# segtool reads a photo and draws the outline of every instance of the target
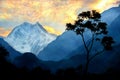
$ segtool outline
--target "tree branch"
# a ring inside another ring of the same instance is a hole
[[[89,40],[87,46],[88,48],[90,46],[91,42],[91,40]]]
[[[83,33],[81,35],[84,46],[87,52],[88,54],[89,52],[89,50],[87,46],[84,38]]]
[[[93,55],[89,60],[90,61],[100,54],[104,52],[106,50],[104,49],[100,51]]]
[[[94,37],[95,39],[94,34],[93,32],[92,37],[91,44],[89,49],[89,53],[91,51],[94,43]]]
[[[88,72],[89,62],[89,50],[86,44],[83,33],[81,35],[84,46],[87,52],[86,57],[86,65],[85,74],[89,73]]]

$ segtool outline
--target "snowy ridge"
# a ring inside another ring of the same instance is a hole
[[[13,48],[22,53],[29,52],[31,52],[37,55],[38,53],[39,52],[51,42],[55,39],[56,39],[56,36],[54,36],[46,31],[42,26],[42,24],[41,26],[38,22],[35,24],[31,24],[27,22],[24,22],[24,23],[20,25],[15,27],[11,33],[5,38],[3,39],[10,44]]]

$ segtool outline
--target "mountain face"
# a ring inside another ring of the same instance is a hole
[[[108,25],[108,27],[109,35],[113,37],[116,42],[115,45],[116,43],[116,45],[120,43],[120,39],[119,41],[120,37],[119,34],[120,36],[120,6],[117,7],[114,7],[109,9],[105,11],[101,14],[102,18],[101,16],[101,20],[107,23]]]
[[[120,44],[120,4],[118,7],[114,7],[109,9],[105,11],[101,14],[102,18],[101,16],[101,20],[107,23],[108,25],[107,26],[109,34],[107,34],[113,37],[115,41],[115,45],[116,45]]]
[[[38,58],[45,61],[59,61],[64,59],[68,59],[72,56],[77,55],[75,54],[80,54],[84,53],[85,49],[84,51],[84,45],[83,47],[82,41],[79,35],[77,35],[73,32],[71,31],[68,31],[64,32],[61,36],[57,37],[57,39],[51,43],[38,54]],[[120,13],[120,7],[116,7],[109,9],[102,13],[102,18],[101,20],[105,22],[107,22],[108,26],[106,27],[108,27],[109,35],[113,37],[117,43],[117,44],[114,45],[118,45],[120,41],[119,42],[120,36],[119,38],[120,28],[119,30],[120,26],[119,25],[120,21],[119,23],[120,19],[119,17]],[[91,36],[89,32],[87,32],[85,36],[86,36],[85,39],[86,37],[86,41],[91,39]],[[95,44],[94,48],[98,48],[96,46],[98,46],[97,42],[96,45]],[[113,15],[115,16],[110,16]],[[116,36],[117,34],[118,36]]]
[[[9,53],[9,55],[7,59],[12,62],[14,59],[15,57],[16,59],[16,57],[21,55],[22,54],[12,48],[5,40],[4,42],[4,40],[1,36],[0,41],[0,46],[4,47]]]
[[[120,6],[116,7],[114,7],[109,9],[105,11],[101,14],[102,18],[101,16],[101,20],[105,22],[109,25],[120,15]]]
[[[60,60],[69,58],[74,54],[69,54],[76,50],[81,46],[83,45],[82,40],[79,34],[78,36],[75,32],[71,31],[67,31],[65,32],[61,35],[57,37],[57,39],[52,42],[46,47],[38,54],[38,58],[45,61],[60,61]],[[91,37],[90,32],[86,32],[84,35],[88,37],[85,37],[85,39],[86,41],[90,39]],[[81,50],[80,53],[82,52]]]
[[[5,38],[3,39],[10,44],[13,48],[22,53],[29,52],[31,52],[37,55],[38,53],[39,52],[51,42],[55,39],[56,39],[56,36],[49,33],[41,26],[43,25],[41,25],[37,22],[36,24],[32,24],[25,22],[24,23],[14,28],[12,32]]]
[[[108,26],[109,35],[110,35],[114,38],[115,42],[116,45],[120,44],[120,15],[111,23],[112,24]]]

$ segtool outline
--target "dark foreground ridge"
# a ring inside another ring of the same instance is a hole
[[[29,69],[25,67],[19,68],[14,65],[8,61],[6,59],[7,56],[9,56],[9,53],[2,47],[0,47],[0,80],[30,80],[28,79],[33,80],[120,80],[120,71],[116,70],[110,69],[106,72],[102,74],[89,74],[86,76],[83,75],[82,66],[80,66],[76,68],[70,68],[62,70],[62,69],[57,70],[56,73],[52,73],[50,70],[46,70],[40,67],[37,67],[31,70],[29,70]]]

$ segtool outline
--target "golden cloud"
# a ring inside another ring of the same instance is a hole
[[[10,29],[6,29],[2,27],[0,27],[0,36],[6,37],[11,31]]]
[[[101,12],[108,8],[109,7],[114,3],[115,3],[115,0],[0,0],[0,19],[7,19],[5,20],[12,19],[9,21],[15,20],[22,21],[35,22],[39,21],[42,25],[45,25],[50,26],[56,29],[61,29],[60,30],[62,33],[65,29],[65,24],[69,22],[74,22],[79,12],[81,12],[81,10],[87,10],[96,9]],[[56,23],[59,23],[64,26],[62,26],[58,28],[55,26],[61,26]],[[50,25],[54,23],[54,25]],[[62,29],[60,28],[64,28],[64,29]],[[45,24],[48,23],[50,24]],[[56,34],[58,34],[57,32]]]
[[[45,26],[44,27],[48,32],[53,34],[60,35],[61,33],[62,32],[58,31],[51,27]]]
[[[113,4],[114,0],[89,0],[91,1],[87,0],[4,0],[0,1],[2,8],[2,13],[4,13],[6,15],[8,13],[12,15],[14,17],[16,16],[20,18],[24,18],[26,20],[33,21],[31,22],[37,21],[42,19],[40,18],[45,18],[45,20],[50,20],[57,21],[57,20],[62,22],[64,23],[65,21],[65,23],[69,21],[70,22],[74,20],[75,18],[76,20],[77,11],[81,8],[85,8],[85,6],[89,7],[91,10],[92,8],[97,9],[103,11],[106,7],[112,4]],[[47,18],[49,19],[46,19]]]
[[[12,16],[11,15],[7,13],[2,13],[4,14],[0,14],[0,19],[5,20],[6,19],[10,19]]]
[[[102,12],[110,7],[114,5],[115,0],[96,0],[92,5],[91,3],[91,8],[98,10],[100,12]]]

